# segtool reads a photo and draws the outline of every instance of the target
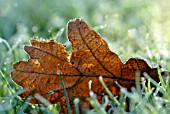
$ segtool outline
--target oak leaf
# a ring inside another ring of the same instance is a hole
[[[76,97],[80,98],[89,96],[88,82],[92,79],[92,89],[97,95],[101,95],[105,91],[99,81],[99,76],[103,76],[103,79],[107,86],[114,95],[120,94],[120,90],[115,81],[117,81],[122,87],[128,88],[134,83],[135,79],[135,72],[140,70],[141,74],[145,72],[149,74],[152,78],[158,81],[158,76],[157,69],[150,67],[143,59],[135,58],[130,58],[126,63],[122,63],[118,55],[110,50],[107,43],[93,30],[81,19],[76,19],[68,23],[68,38],[72,45],[72,52],[71,57],[69,62],[68,58],[69,54],[65,49],[63,45],[53,40],[47,41],[39,41],[36,39],[31,39],[31,46],[25,46],[24,50],[29,54],[30,58],[28,61],[22,61],[18,62],[13,65],[14,69],[11,74],[13,81],[24,88],[29,88],[29,91],[24,92],[20,95],[23,99],[29,96],[31,91],[36,89],[36,93],[40,94],[46,98],[52,103],[56,103],[65,104],[65,98],[59,76],[58,71],[60,70],[66,88],[70,99],[72,100]],[[55,92],[53,94],[46,96],[51,91]],[[31,103],[36,103],[36,100],[32,100]]]

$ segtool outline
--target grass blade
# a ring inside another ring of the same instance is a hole
[[[2,77],[2,78],[6,84],[9,90],[11,96],[13,93],[13,91],[10,85],[6,79],[2,71],[0,69],[0,74]]]
[[[57,72],[60,74],[60,80],[62,84],[62,89],[63,87],[65,98],[66,96],[66,101],[68,112],[68,114],[71,114],[71,111],[69,99],[65,86],[64,82],[62,78],[62,74],[61,76],[60,71]]]
[[[120,104],[116,98],[115,98],[111,92],[107,87],[104,82],[102,76],[100,76],[99,79],[102,85],[106,91],[107,93],[113,101],[113,103],[114,101],[116,105],[119,106],[120,106]]]

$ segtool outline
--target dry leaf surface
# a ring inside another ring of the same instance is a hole
[[[115,95],[121,94],[119,88],[115,83],[116,80],[122,87],[128,88],[134,83],[135,79],[135,73],[137,70],[139,71],[148,73],[152,78],[158,81],[157,70],[150,67],[143,59],[135,58],[130,58],[126,63],[122,63],[118,55],[110,50],[106,42],[93,30],[82,20],[77,19],[68,23],[68,36],[69,40],[72,44],[72,54],[69,62],[68,58],[69,54],[65,49],[63,45],[58,43],[53,40],[47,41],[39,41],[36,39],[31,39],[31,46],[25,46],[24,50],[29,54],[30,58],[28,61],[21,61],[14,64],[14,69],[11,74],[13,81],[24,88],[29,88],[30,91],[26,91],[20,95],[22,98],[26,98],[30,93],[31,91],[36,89],[36,93],[38,93],[45,97],[52,103],[56,103],[65,104],[65,99],[58,71],[59,69],[61,74],[70,99],[73,100],[73,98],[77,97],[81,98],[90,96],[89,95],[88,81],[92,80],[92,90],[99,95],[100,95],[105,91],[99,81],[99,76],[103,76],[103,79],[107,86],[112,92]],[[49,91],[54,91],[54,94],[46,95]],[[31,103],[36,103],[36,100],[32,100]]]

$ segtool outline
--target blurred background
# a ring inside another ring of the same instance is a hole
[[[170,59],[169,55],[170,55],[169,47],[170,43],[170,9],[169,0],[103,0],[0,0],[0,68],[4,71],[10,71],[14,62],[22,60],[26,60],[28,56],[23,50],[23,45],[29,45],[29,40],[34,36],[40,38],[49,39],[53,39],[57,41],[66,45],[69,52],[71,49],[71,45],[68,41],[67,36],[67,25],[68,21],[79,17],[84,20],[106,40],[109,45],[110,49],[115,52],[120,56],[122,61],[125,62],[128,58],[133,57],[140,57],[146,60],[151,65],[156,67],[157,63],[162,65],[165,69],[169,69],[170,62],[168,63]]]

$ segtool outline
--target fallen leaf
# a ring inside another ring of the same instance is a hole
[[[66,106],[64,93],[62,87],[61,81],[59,76],[61,74],[70,99],[72,102],[75,97],[83,98],[89,96],[88,82],[92,79],[92,90],[100,96],[105,92],[104,89],[99,81],[99,76],[103,76],[103,80],[114,95],[120,94],[120,89],[115,82],[116,80],[122,87],[129,88],[135,81],[135,72],[140,70],[141,74],[145,72],[149,74],[152,78],[158,81],[158,74],[156,68],[151,68],[143,59],[135,58],[130,58],[126,63],[122,63],[118,55],[110,50],[107,43],[93,30],[82,20],[76,19],[68,23],[68,36],[69,40],[72,44],[72,52],[71,56],[70,63],[68,59],[69,53],[65,49],[63,45],[58,43],[53,40],[47,41],[39,41],[36,39],[31,39],[31,46],[25,46],[24,50],[29,54],[30,58],[28,61],[22,61],[18,62],[13,65],[14,69],[11,74],[13,81],[24,88],[29,88],[30,91],[26,91],[20,95],[23,99],[30,95],[32,90],[37,90],[34,92],[40,94],[46,98],[52,103],[59,103],[63,106]],[[37,103],[37,101],[33,99],[31,102],[33,103]],[[51,91],[55,92],[52,94],[47,94]],[[61,71],[59,75],[58,70]]]

